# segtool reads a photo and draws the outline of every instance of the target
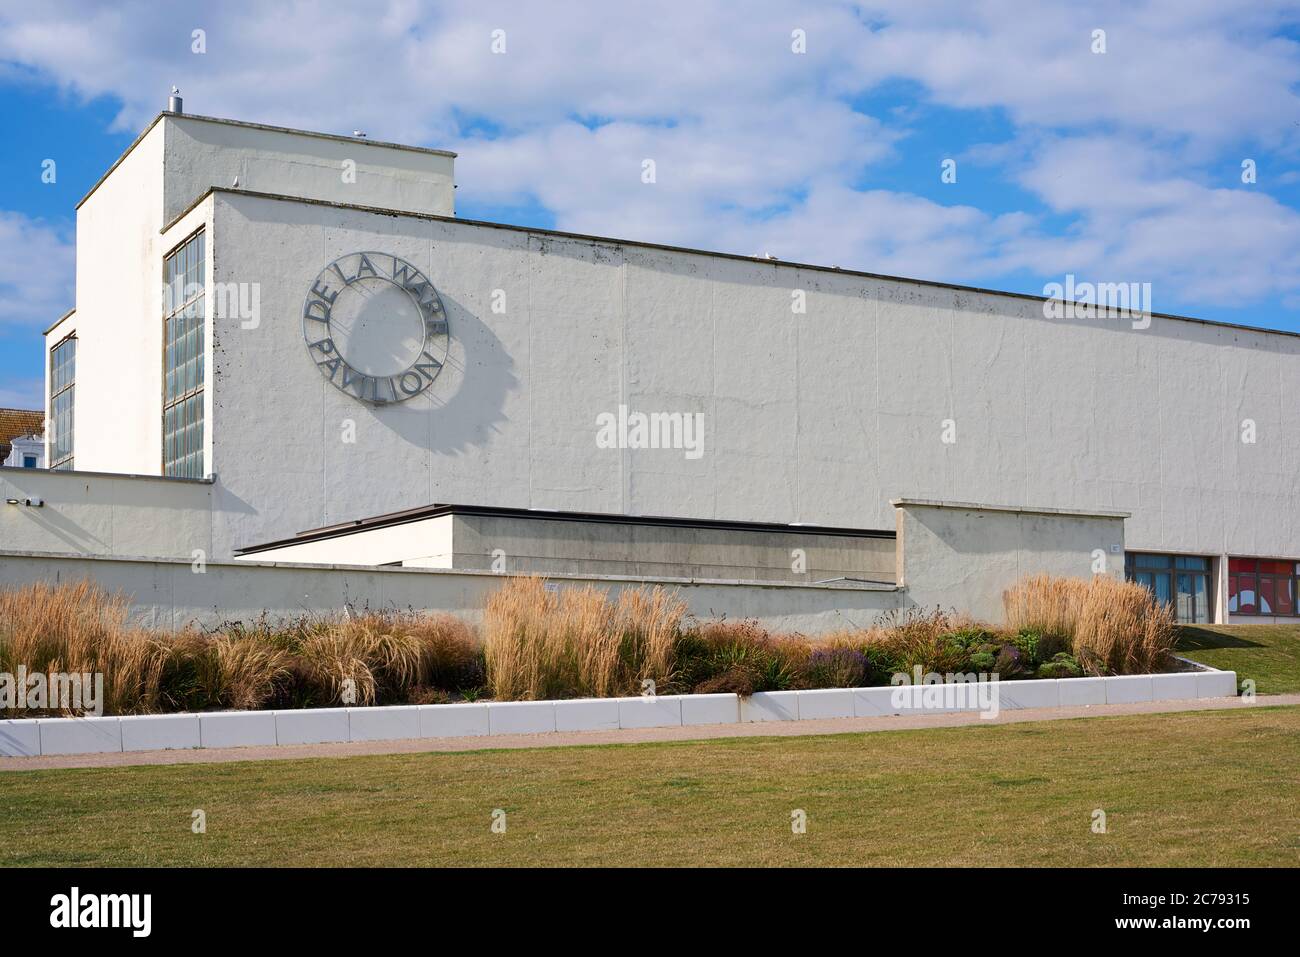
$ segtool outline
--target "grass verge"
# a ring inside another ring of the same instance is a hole
[[[1300,789],[1300,708],[1262,707],[1246,710],[1100,718],[866,734],[211,764],[13,772],[0,775],[0,863],[11,865],[149,866],[154,865],[996,865],[1219,866],[1300,864],[1300,827],[1293,798]],[[490,833],[491,814],[498,807],[507,813],[506,834]],[[807,812],[807,834],[791,834],[791,811]],[[194,809],[206,811],[207,833],[190,832]],[[1107,814],[1108,834],[1092,833],[1093,811]]]
[[[1262,625],[1230,625],[1180,626],[1177,653],[1191,659],[1220,669],[1237,671],[1239,680],[1255,679],[1257,694],[1278,694],[1300,692],[1300,625]]]

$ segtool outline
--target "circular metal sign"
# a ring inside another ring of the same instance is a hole
[[[303,311],[303,334],[311,359],[334,386],[360,400],[378,405],[406,401],[429,389],[446,361],[449,335],[446,314],[437,290],[425,275],[405,260],[382,252],[357,252],[338,258],[319,273],[308,292]]]

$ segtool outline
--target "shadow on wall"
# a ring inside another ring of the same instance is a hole
[[[448,317],[452,343],[444,368],[429,391],[427,401],[406,403],[386,409],[377,421],[411,444],[428,449],[436,455],[457,455],[485,444],[488,437],[506,418],[504,408],[507,395],[519,387],[512,358],[500,340],[487,325],[461,303],[440,290],[442,301]]]

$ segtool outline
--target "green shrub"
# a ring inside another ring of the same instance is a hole
[[[1038,631],[1031,629],[1024,629],[1010,636],[1009,643],[1021,651],[1023,666],[1027,671],[1037,667],[1041,660],[1040,655],[1041,635]]]
[[[789,690],[809,686],[809,666],[813,650],[808,641],[799,635],[775,636],[752,620],[724,621],[700,623],[679,636],[675,651],[676,668],[666,690],[705,693],[729,692],[746,695],[761,691]]]
[[[998,674],[1000,679],[1005,680],[1021,677],[1031,672],[1026,663],[1026,657],[1023,651],[1014,644],[1009,643],[1003,645],[997,654],[992,671]]]
[[[1077,660],[1070,654],[1062,652],[1054,655],[1051,660],[1040,665],[1037,672],[1037,678],[1066,678],[1079,677],[1083,676],[1083,670]]]

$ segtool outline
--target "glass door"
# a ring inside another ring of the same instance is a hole
[[[1209,576],[1210,564],[1209,558],[1190,556],[1177,556],[1162,554],[1132,553],[1126,557],[1126,577],[1148,588],[1160,603],[1173,606],[1178,621],[1188,623],[1208,623],[1211,619]]]

